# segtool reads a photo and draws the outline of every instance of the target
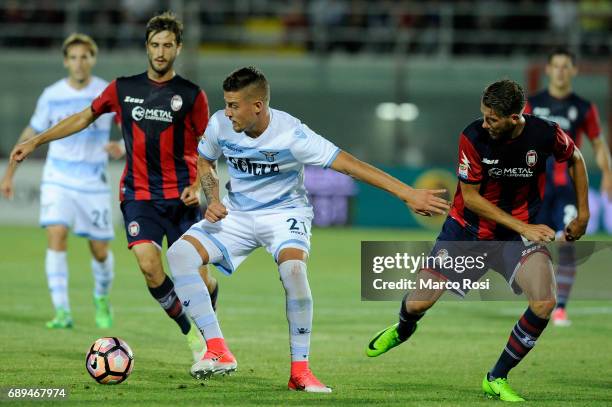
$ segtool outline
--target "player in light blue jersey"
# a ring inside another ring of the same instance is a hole
[[[73,232],[88,239],[92,257],[91,266],[94,278],[94,302],[96,306],[96,323],[98,327],[107,328],[113,324],[109,300],[109,292],[113,278],[114,259],[108,243],[114,237],[111,212],[111,195],[106,173],[108,158],[107,150],[118,151],[117,145],[109,142],[109,135],[113,119],[113,115],[103,115],[90,126],[73,137],[55,141],[50,144],[42,176],[41,193],[40,224],[47,229],[48,243],[45,264],[48,285],[55,311],[55,317],[46,324],[50,328],[69,328],[73,326],[68,296],[68,268],[66,256],[68,228],[72,228]],[[88,107],[96,96],[104,90],[109,83],[92,75],[91,71],[96,62],[97,46],[89,36],[82,34],[72,34],[63,43],[64,65],[68,72],[68,77],[60,80],[46,88],[38,100],[35,111],[28,126],[24,129],[17,143],[18,144],[51,127],[65,118]],[[13,178],[16,168],[16,161],[11,161],[0,184],[0,190],[3,196],[10,199],[13,195]],[[120,152],[114,152],[115,158],[120,158]]]
[[[264,247],[275,259],[286,295],[286,310],[290,333],[291,371],[288,387],[292,390],[328,393],[332,390],[319,381],[310,370],[308,363],[313,310],[312,299],[306,272],[306,263],[310,248],[311,225],[313,213],[304,188],[304,164],[330,168],[387,191],[405,202],[408,207],[420,215],[443,214],[449,207],[448,202],[437,196],[445,190],[416,190],[385,173],[343,151],[289,114],[269,107],[270,90],[265,76],[255,68],[249,67],[232,72],[223,82],[225,109],[214,114],[199,145],[198,174],[208,205],[204,220],[195,224],[169,250],[167,255],[177,294],[206,339],[208,351],[201,360],[192,366],[191,373],[196,379],[237,370],[236,360],[225,344],[208,292],[198,273],[201,264],[212,264],[229,276],[254,249]],[[221,202],[215,161],[222,156],[226,158],[231,178],[228,195]]]

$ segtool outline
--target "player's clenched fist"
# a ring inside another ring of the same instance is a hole
[[[12,160],[19,162],[23,161],[35,148],[34,143],[30,141],[26,141],[15,146],[15,147],[11,153],[10,158]]]
[[[12,178],[11,180],[9,177],[4,177],[0,183],[0,192],[4,198],[8,199],[12,199],[14,194]]]
[[[586,231],[587,226],[588,222],[588,218],[585,220],[576,218],[571,221],[567,226],[564,232],[566,241],[574,241],[579,239],[583,236]]]
[[[205,215],[205,219],[212,223],[214,223],[226,217],[228,212],[225,206],[221,202],[216,201],[209,204],[206,211]]]
[[[199,205],[199,188],[197,184],[194,184],[184,189],[180,197],[180,198],[186,206],[190,206]]]
[[[433,214],[445,214],[450,208],[449,202],[445,199],[438,196],[447,192],[445,189],[432,190],[424,189],[412,189],[406,196],[404,200],[407,206],[411,208],[417,214],[425,216],[430,216]]]

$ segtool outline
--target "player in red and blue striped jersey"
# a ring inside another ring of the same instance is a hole
[[[420,270],[417,288],[409,292],[402,302],[398,323],[378,333],[369,343],[365,354],[374,358],[406,341],[416,331],[417,323],[442,295],[449,285],[457,295],[463,296],[469,291],[464,281],[477,282],[490,268],[504,277],[516,293],[524,292],[530,305],[512,329],[510,336],[497,362],[484,378],[482,388],[488,397],[509,401],[525,401],[507,383],[508,374],[530,351],[545,328],[555,307],[554,274],[549,253],[540,243],[554,241],[555,233],[551,228],[536,221],[543,199],[547,157],[553,157],[558,162],[569,162],[576,189],[577,216],[566,228],[566,235],[573,240],[579,239],[585,232],[589,217],[588,200],[588,178],[582,155],[569,136],[556,123],[523,113],[525,104],[525,95],[519,84],[508,79],[490,84],[484,91],[481,103],[482,118],[468,125],[460,136],[457,174],[459,181],[452,208],[433,249],[429,256],[442,259],[431,267]],[[453,268],[454,261],[447,262],[446,258],[454,259],[468,257],[477,258],[481,256],[482,266],[476,265],[465,270]],[[433,283],[429,289],[421,280]]]
[[[612,162],[607,144],[602,136],[597,106],[573,92],[571,79],[577,74],[576,57],[568,50],[563,48],[553,49],[549,55],[546,70],[549,81],[547,88],[528,98],[525,112],[556,122],[574,141],[577,146],[581,146],[583,135],[587,137],[592,144],[597,164],[602,173],[602,189],[608,196],[609,200],[612,196]],[[564,228],[576,215],[576,207],[574,187],[569,174],[567,163],[558,163],[550,158],[547,164],[546,184],[543,205],[537,222],[546,224],[555,230],[559,239],[563,239]],[[553,314],[554,325],[565,326],[571,325],[565,309],[576,274],[574,246],[570,244],[559,246],[559,263],[556,270],[557,288],[557,307]]]
[[[146,30],[145,41],[149,65],[146,72],[136,76],[117,78],[84,110],[67,118],[38,136],[16,146],[11,155],[11,160],[20,161],[41,144],[66,137],[87,127],[103,113],[115,112],[120,119],[126,151],[126,166],[122,177],[120,196],[129,247],[134,254],[151,294],[187,337],[195,360],[199,360],[205,350],[205,343],[198,329],[192,324],[175,292],[173,281],[164,272],[161,257],[162,242],[165,235],[169,247],[194,223],[201,219],[198,194],[199,188],[196,178],[197,144],[208,123],[208,105],[205,93],[196,85],[176,74],[172,65],[182,48],[182,24],[169,12],[149,19]],[[211,294],[212,301],[216,300],[218,285],[203,266],[200,272]]]

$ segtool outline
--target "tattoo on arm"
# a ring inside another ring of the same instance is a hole
[[[200,182],[202,190],[203,191],[208,203],[219,200],[218,193],[219,188],[218,179],[215,177],[214,170],[202,175],[200,178]]]

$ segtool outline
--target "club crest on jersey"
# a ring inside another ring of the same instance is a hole
[[[279,154],[279,152],[260,151],[261,154],[263,154],[268,162],[274,162],[275,160],[275,156]]]
[[[526,154],[526,162],[529,167],[532,167],[536,165],[537,161],[537,152],[534,150],[529,150]]]
[[[128,232],[130,236],[134,237],[138,235],[140,231],[140,226],[138,222],[134,221],[133,221],[128,224]]]
[[[181,108],[183,103],[182,99],[180,95],[174,95],[171,100],[171,109],[174,111],[179,111]]]

